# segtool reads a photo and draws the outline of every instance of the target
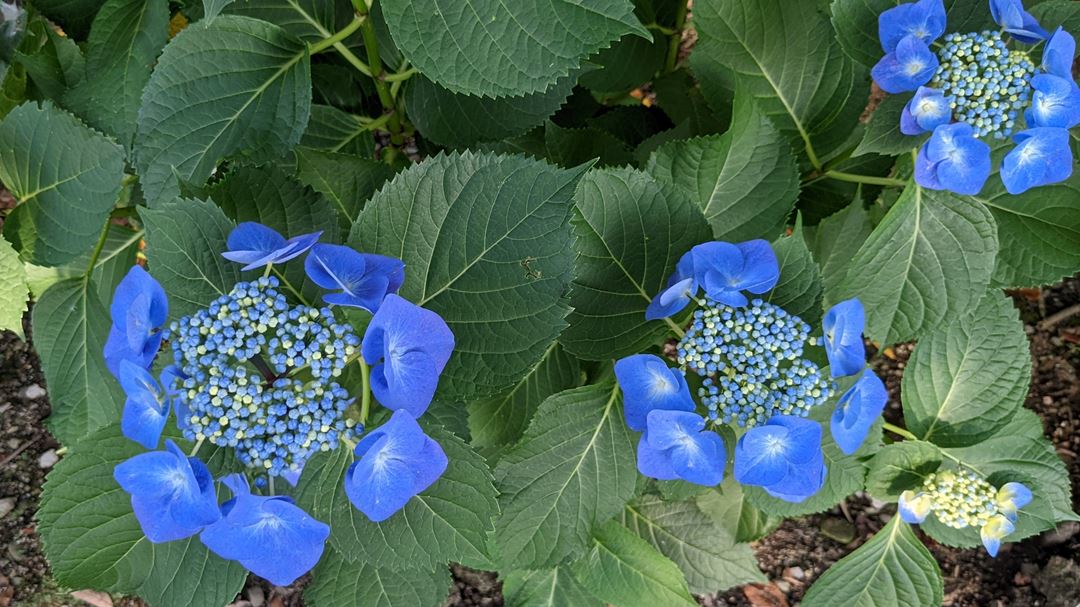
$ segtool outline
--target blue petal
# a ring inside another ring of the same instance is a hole
[[[766,427],[782,427],[788,430],[785,442],[784,453],[785,458],[790,464],[801,465],[822,456],[821,439],[821,426],[815,421],[805,418],[788,415],[775,415],[766,423]]]
[[[746,305],[747,299],[740,291],[747,290],[753,293],[764,293],[773,287],[778,279],[779,269],[775,254],[767,241],[761,240],[755,240],[736,244],[721,242],[708,242],[693,248],[695,278],[705,289],[709,297],[719,302],[736,307]]]
[[[983,544],[988,553],[991,557],[995,557],[999,550],[1001,540],[1015,530],[1015,524],[1004,516],[999,514],[991,517],[989,521],[982,526],[980,533]]]
[[[1010,194],[1020,194],[1031,188],[1064,181],[1072,174],[1072,155],[1068,130],[1061,128],[1038,127],[1015,134],[1014,139],[1019,143],[1005,157],[1002,162],[1000,172],[1003,183]]]
[[[275,261],[278,256],[289,252],[293,246],[280,234],[271,228],[256,222],[244,222],[237,225],[230,233],[227,239],[228,250],[221,255],[225,258],[234,262],[246,264],[241,270],[245,271],[250,270],[264,266]]]
[[[1030,108],[1025,112],[1025,118],[1029,127],[1051,127],[1070,128],[1080,123],[1080,90],[1072,80],[1049,74],[1039,74],[1030,81],[1035,91],[1032,96]]]
[[[788,430],[783,427],[766,425],[752,427],[740,438],[736,445],[734,457],[734,476],[739,483],[749,485],[769,485],[782,479],[787,473],[788,464],[785,454],[787,443]]]
[[[822,455],[818,457],[802,465],[790,465],[784,478],[773,484],[764,487],[765,491],[774,497],[793,503],[801,503],[819,491],[824,484],[827,472]]]
[[[831,377],[842,377],[856,374],[865,366],[866,358],[862,335],[865,325],[865,314],[860,299],[854,298],[838,303],[828,310],[822,321],[825,350],[830,364]]]
[[[704,430],[705,422],[701,416],[689,411],[675,411],[659,409],[654,409],[647,415],[647,432],[651,446],[657,449],[665,450],[686,442],[692,441],[695,435]]]
[[[172,441],[166,441],[166,450],[139,454],[117,465],[114,471],[114,477],[123,489],[130,494],[134,512],[147,538],[156,543],[185,538],[197,533],[201,528],[216,521],[220,516],[212,481],[201,462],[186,457]]]
[[[330,289],[340,289],[342,293],[323,297],[330,303],[362,308],[376,313],[387,294],[395,292],[404,281],[404,263],[398,259],[372,254],[362,254],[349,247],[338,245],[316,244],[305,261],[305,269],[309,277],[318,285]]]
[[[660,480],[674,480],[679,478],[670,460],[669,452],[655,449],[649,445],[647,432],[639,441],[637,455],[637,463],[638,471],[644,476]]]
[[[932,501],[931,496],[924,493],[916,493],[911,490],[906,490],[899,497],[897,510],[902,520],[910,524],[917,524],[922,523],[931,511]]]
[[[927,87],[919,87],[915,94],[905,107],[901,116],[901,132],[908,135],[916,135],[932,130],[941,124],[948,124],[951,120],[951,109],[948,101],[940,90]]]
[[[755,294],[762,294],[767,292],[775,286],[779,278],[779,264],[771,245],[767,240],[757,239],[736,244],[743,256],[743,266],[739,275],[740,281],[740,288]]]
[[[163,287],[139,266],[133,266],[116,288],[110,307],[110,313],[113,323],[103,351],[107,368],[118,378],[121,361],[127,360],[144,367],[151,365],[160,347],[162,337],[158,329],[167,321],[168,303]]]
[[[959,122],[937,127],[925,146],[924,152],[927,158],[936,163],[933,169],[936,181],[941,187],[936,189],[945,189],[961,194],[975,195],[981,190],[990,173],[991,167],[990,148],[986,143],[977,139],[971,126],[965,123]],[[927,183],[920,182],[925,187],[934,188]]]
[[[1072,71],[1076,50],[1076,43],[1074,38],[1060,26],[1050,38],[1044,48],[1042,56],[1042,69],[1049,74],[1072,81]]]
[[[674,446],[669,451],[669,456],[675,471],[682,480],[704,486],[715,486],[723,480],[723,475],[726,464],[726,450],[722,438],[714,432],[706,430],[699,432],[693,436],[691,441]]]
[[[927,144],[924,143],[919,149],[915,162],[915,170],[914,175],[916,183],[925,188],[937,190],[945,189],[937,178],[937,170],[938,162],[931,160],[928,156],[928,151]]]
[[[906,3],[882,12],[879,17],[879,37],[883,49],[886,53],[893,52],[900,40],[909,35],[913,35],[926,44],[930,44],[944,33],[946,25],[946,14],[942,0],[921,0],[914,3]]]
[[[656,296],[650,303],[645,312],[645,318],[650,321],[669,317],[685,308],[691,300],[697,289],[697,284],[693,277],[689,277],[673,284]]]
[[[438,379],[454,348],[454,337],[448,326],[438,314],[415,305],[396,295],[388,294],[366,330],[361,346],[363,358],[373,366],[371,376],[373,393],[380,403],[391,409],[405,409],[418,416],[426,410],[434,394]]]
[[[128,272],[115,289],[112,301],[110,305],[110,316],[114,324],[119,326],[122,330],[126,328],[126,324],[128,317],[128,311],[135,299],[141,296],[148,298],[147,304],[143,308],[146,314],[145,323],[151,327],[160,327],[166,321],[168,313],[168,301],[164,290],[161,285],[146,272],[141,266],[135,265]]]
[[[887,390],[878,376],[870,369],[866,369],[860,379],[841,397],[833,414],[830,425],[831,433],[837,445],[845,454],[850,455],[859,449],[873,424],[883,411],[888,398]]]
[[[661,358],[646,354],[638,354],[621,359],[615,363],[615,374],[623,394],[624,410],[627,426],[636,431],[645,431],[647,424],[647,415],[655,409],[682,411],[694,411],[694,404],[686,380],[682,373],[667,366]]]
[[[1048,32],[1040,26],[1035,18],[1024,10],[1021,0],[990,0],[991,13],[995,22],[1002,26],[1005,31],[1011,34],[1013,38],[1023,43],[1032,44],[1048,37]]]
[[[277,256],[273,259],[273,263],[283,263],[295,258],[309,250],[317,243],[323,232],[322,230],[315,232],[290,238],[286,243],[286,247],[280,250]]]
[[[897,45],[896,50],[885,55],[872,69],[872,77],[884,91],[895,94],[915,90],[920,86],[927,83],[933,76],[939,65],[937,58],[925,43],[915,36],[907,35]]]

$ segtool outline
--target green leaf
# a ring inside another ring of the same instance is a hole
[[[866,336],[885,345],[923,336],[947,319],[956,318],[975,304],[985,291],[991,275],[998,246],[993,217],[984,207],[944,191],[926,190],[911,183],[856,254],[847,277],[837,290],[836,300],[859,297],[867,311]]]
[[[714,523],[693,501],[667,502],[655,497],[645,496],[628,505],[622,515],[622,524],[674,562],[682,571],[692,592],[706,594],[748,583],[767,581],[758,568],[757,561],[749,545],[737,543],[730,532]]]
[[[771,243],[779,263],[780,273],[778,282],[764,299],[801,318],[815,327],[822,318],[822,299],[823,283],[821,273],[804,240],[801,217],[799,217],[792,235],[779,238]]]
[[[797,207],[808,225],[815,225],[825,218],[849,206],[856,197],[860,197],[864,200],[876,201],[883,188],[879,186],[871,186],[836,180],[819,175],[804,182]],[[896,163],[896,158],[877,154],[866,154],[841,161],[830,168],[839,171],[862,175],[882,177],[889,175]],[[857,140],[850,143],[854,146]]]
[[[349,4],[332,0],[238,0],[226,7],[225,13],[239,15],[269,22],[278,25],[294,36],[310,43],[317,42],[328,37],[346,25],[353,15]]]
[[[780,233],[798,197],[799,179],[796,163],[787,139],[778,132],[748,95],[740,94],[736,100],[731,128],[724,134],[667,143],[656,150],[650,158],[646,170],[656,178],[673,184],[701,207],[716,239],[735,242],[757,238],[772,239]]]
[[[25,69],[19,64],[6,64],[0,61],[0,121],[26,99],[26,89],[27,81]]]
[[[969,446],[988,438],[1008,422],[1022,405],[1027,394],[1031,375],[1031,361],[1027,338],[1012,300],[997,290],[990,290],[975,309],[920,340],[905,369],[902,384],[904,418],[908,429],[922,439],[947,447]]]
[[[374,152],[374,140],[371,130],[366,127],[359,117],[325,105],[312,105],[310,121],[301,138],[300,144],[305,147],[330,152],[335,152],[372,159]]]
[[[586,591],[573,577],[566,566],[543,570],[512,570],[503,576],[503,594],[505,607],[601,607],[602,603]]]
[[[96,13],[101,7],[101,0],[35,0],[33,7],[54,21],[61,25],[66,33],[76,39],[85,39],[90,29]]]
[[[167,0],[107,0],[97,14],[86,48],[85,77],[80,84],[64,94],[64,105],[95,127],[113,136],[125,146],[130,146],[133,138],[143,89],[149,80],[153,64],[167,41],[169,30],[169,8]]]
[[[515,384],[533,368],[564,326],[568,308],[564,296],[569,282],[574,253],[569,223],[573,190],[584,169],[565,171],[532,159],[469,153],[435,156],[402,172],[373,197],[354,226],[348,242],[359,250],[396,257],[406,262],[406,279],[400,295],[441,315],[454,333],[457,346],[441,377],[439,396],[457,402],[497,394]]]
[[[190,314],[204,307],[217,297],[227,293],[240,278],[240,265],[226,260],[220,254],[227,249],[226,240],[234,225],[215,204],[195,199],[176,199],[160,204],[154,209],[140,209],[140,216],[146,229],[147,255],[150,271],[163,286],[169,298],[170,310],[174,318]]]
[[[689,593],[686,581],[676,565],[645,541],[614,521],[610,521],[595,530],[591,549],[583,558],[571,564],[571,568],[578,581],[595,596],[615,607],[634,607],[642,605],[684,606],[692,607],[697,605]]]
[[[613,135],[630,146],[638,146],[647,139],[664,131],[670,130],[672,126],[670,119],[666,116],[664,111],[654,106],[636,105],[628,106],[624,105],[612,108],[599,115],[586,119],[585,123],[588,127],[597,128]],[[639,151],[635,147],[635,154]]]
[[[235,0],[203,0],[203,12],[205,20],[211,20],[215,18],[230,4]]]
[[[483,141],[494,141],[518,136],[543,123],[559,109],[569,96],[574,86],[574,78],[563,77],[543,91],[516,97],[489,98],[455,93],[418,74],[411,78],[405,92],[406,113],[424,137],[439,144],[454,147],[468,147]]]
[[[910,99],[909,95],[887,95],[873,112],[862,139],[852,155],[857,156],[869,153],[877,153],[887,155],[897,155],[908,153],[919,146],[929,137],[929,133],[917,136],[909,136],[900,132],[900,119],[902,111]]]
[[[699,509],[709,517],[721,528],[727,530],[729,534],[733,532],[736,542],[749,542],[758,540],[777,527],[783,521],[778,517],[774,517],[750,504],[746,498],[741,485],[729,474],[721,484],[719,490],[713,489],[697,497],[695,501]]]
[[[616,515],[635,492],[636,480],[634,439],[623,421],[620,389],[614,384],[594,384],[562,392],[546,399],[541,405],[521,441],[500,460],[495,472],[502,514],[496,521],[495,540],[503,563],[514,568],[548,568],[583,552],[596,525]]]
[[[590,59],[589,63],[597,65],[599,69],[587,71],[579,77],[579,84],[599,96],[608,96],[613,97],[622,95],[648,81],[663,68],[668,49],[668,37],[655,35],[651,41],[638,35],[629,35],[622,38]]]
[[[874,497],[882,500],[895,501],[903,491],[910,489],[918,489],[926,477],[937,470],[941,465],[943,458],[940,450],[933,444],[920,441],[903,441],[885,446],[869,460],[866,488]]]
[[[18,336],[23,337],[22,317],[27,308],[29,293],[26,270],[23,263],[19,259],[18,254],[5,239],[0,238],[0,330],[11,330]]]
[[[838,298],[834,297],[836,290],[843,282],[846,277],[855,254],[870,235],[873,228],[869,215],[864,208],[861,198],[857,196],[849,206],[822,220],[814,230],[810,248],[822,274],[824,291],[824,303],[826,307],[838,302]],[[807,238],[810,241],[810,233],[806,232]]]
[[[18,205],[5,218],[3,234],[20,253],[23,260],[37,265],[54,266],[63,264],[94,245],[120,192],[124,166],[122,149],[110,140],[88,128],[71,115],[46,102],[42,105],[27,103],[13,110],[0,125],[0,180],[10,191]]]
[[[26,30],[24,42],[34,40],[20,46],[14,55],[25,70],[34,86],[44,98],[59,101],[67,89],[77,85],[83,79],[85,61],[79,48],[72,39],[62,35],[49,23],[43,19],[31,20]]]
[[[99,300],[106,304],[111,302],[115,288],[135,263],[143,231],[111,224],[103,247],[95,262],[91,277],[91,283],[97,293]],[[88,250],[64,265],[50,268],[25,263],[26,278],[31,294],[35,297],[39,297],[51,286],[63,280],[83,277],[89,265],[92,251]]]
[[[686,124],[690,135],[698,136],[722,132],[730,124],[731,104],[725,104],[719,109],[725,111],[720,114],[714,113],[706,101],[700,87],[687,69],[681,68],[653,80],[652,86],[656,96],[657,103],[676,125]]]
[[[574,220],[578,257],[570,299],[573,310],[568,318],[570,325],[559,339],[571,354],[587,360],[604,360],[636,353],[654,343],[671,329],[662,320],[646,321],[645,311],[651,300],[665,288],[679,258],[696,244],[709,240],[709,230],[700,212],[684,195],[655,181],[645,173],[631,169],[592,170],[580,181],[575,197],[577,210]]]
[[[1070,0],[1049,0],[1030,7],[1030,13],[1037,18],[1041,25],[1051,32],[1060,26],[1070,33],[1080,31],[1080,7]]]
[[[125,396],[119,384],[107,370],[102,353],[111,324],[107,308],[99,298],[93,284],[81,278],[73,278],[55,284],[42,294],[33,308],[32,321],[35,346],[41,358],[42,367],[49,390],[52,413],[49,419],[49,429],[62,443],[70,444],[97,429],[119,420]]]
[[[558,342],[554,342],[534,368],[507,392],[498,396],[474,401],[468,404],[468,421],[471,437],[471,445],[492,462],[510,446],[520,439],[541,403],[551,395],[580,385],[582,378],[579,360],[567,353]]]
[[[370,564],[394,570],[422,568],[433,569],[452,561],[481,566],[488,564],[487,539],[497,507],[491,473],[483,458],[456,436],[442,428],[425,426],[425,430],[445,451],[449,461],[448,468],[436,483],[410,500],[402,510],[380,523],[374,523],[353,506],[344,492],[344,479],[347,470],[354,460],[352,450],[347,447],[316,455],[307,463],[296,493],[297,502],[319,520],[331,526],[330,542],[335,550],[351,562]]]
[[[395,175],[393,169],[385,163],[352,155],[301,147],[296,150],[298,179],[326,197],[334,206],[342,230],[348,234],[365,204],[383,184]]]
[[[411,607],[440,605],[446,598],[452,583],[448,569],[443,565],[432,571],[409,568],[396,570],[365,563],[353,563],[330,547],[312,573],[312,582],[304,589],[304,598],[308,604],[338,607]]]
[[[142,596],[153,607],[191,607],[205,605],[223,605],[233,600],[244,584],[248,574],[239,563],[224,560],[210,552],[197,537],[156,545],[146,539],[132,511],[129,496],[113,480],[113,468],[121,462],[146,450],[122,436],[116,424],[102,429],[74,447],[51,471],[45,484],[37,517],[45,551],[57,581],[66,586],[107,590]]]
[[[940,570],[933,556],[915,535],[911,528],[895,515],[887,525],[866,543],[831,567],[810,587],[802,603],[806,607],[841,605],[863,607],[892,607],[898,605],[940,605],[943,599],[943,583]]]
[[[245,17],[221,16],[210,22],[202,21],[185,28],[164,49],[143,94],[134,149],[143,191],[152,206],[179,193],[178,179],[201,186],[221,160],[240,154],[256,160],[279,157],[299,142],[309,119],[311,96],[310,65],[307,45],[275,25]]]
[[[690,63],[713,107],[739,84],[747,86],[764,111],[793,142],[809,156],[811,164],[818,166],[826,154],[838,148],[855,128],[869,93],[868,71],[843,53],[827,17],[820,11],[818,2],[792,2],[785,0],[747,0],[743,2],[707,2],[694,7],[694,24],[700,38]]]
[[[575,167],[598,158],[599,166],[619,166],[632,164],[634,159],[632,152],[626,144],[610,133],[592,127],[580,128],[563,128],[549,121],[544,128],[544,141],[546,156],[551,162],[567,168]]]
[[[380,4],[394,41],[405,57],[426,76],[453,92],[490,97],[515,96],[543,91],[578,67],[587,56],[609,45],[623,35],[635,34],[650,40],[649,32],[634,17],[630,0],[594,0],[586,6],[572,0],[518,0],[510,3],[497,0],[474,0],[463,3],[456,0],[383,0]]]

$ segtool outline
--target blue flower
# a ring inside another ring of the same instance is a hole
[[[1070,128],[1080,123],[1080,89],[1072,80],[1049,74],[1039,74],[1030,81],[1035,91],[1032,97],[1030,108],[1024,113],[1029,127],[1051,127]]]
[[[645,316],[647,320],[655,320],[665,318],[677,313],[686,307],[691,300],[697,293],[699,286],[695,277],[693,256],[693,252],[686,252],[676,266],[676,272],[669,278],[667,288],[655,297],[650,303],[646,310]]]
[[[830,364],[832,377],[842,377],[856,374],[864,367],[866,359],[862,335],[865,325],[865,314],[860,299],[853,298],[839,303],[830,308],[825,315],[822,322],[825,349]]]
[[[1004,537],[1010,534],[1015,530],[1015,523],[1003,515],[998,514],[991,517],[980,529],[980,534],[983,545],[987,552],[991,557],[995,557],[999,550],[1001,541]]]
[[[915,177],[918,184],[926,188],[940,190],[948,190],[961,194],[976,195],[982,188],[990,173],[991,167],[990,148],[986,143],[976,138],[972,127],[968,123],[958,122],[937,127],[930,138],[919,151],[915,166]]]
[[[714,486],[721,483],[726,463],[726,451],[722,438],[714,432],[705,429],[705,419],[692,412],[655,409],[649,413],[647,419],[647,429],[640,440],[638,448],[638,469],[643,475],[662,480],[681,479],[688,482],[705,486]]]
[[[765,293],[774,287],[779,277],[779,265],[773,249],[767,241],[758,239],[735,244],[724,242],[710,242],[697,245],[691,250],[696,281],[704,287],[706,293],[711,299],[735,307],[745,306],[749,301],[742,291],[748,291],[755,294]]]
[[[1024,9],[1021,0],[990,0],[990,8],[993,19],[998,24],[1015,39],[1026,44],[1032,44],[1049,37],[1048,32],[1040,26],[1037,20]]]
[[[1008,482],[997,491],[995,498],[995,504],[1000,512],[1011,521],[1015,522],[1018,515],[1018,510],[1031,502],[1033,496],[1031,490],[1021,483],[1015,482]]]
[[[117,465],[114,471],[114,477],[120,486],[130,495],[134,513],[148,539],[155,544],[189,537],[220,518],[213,480],[206,466],[196,458],[188,458],[171,440],[166,440],[166,450],[141,453]]]
[[[821,444],[821,426],[815,421],[793,416],[782,415],[772,417],[766,424],[750,428],[738,441],[735,451],[734,476],[741,484],[762,486],[770,495],[791,502],[801,502],[818,491],[824,483],[826,472]]]
[[[362,254],[349,247],[340,245],[319,244],[315,246],[305,261],[305,270],[312,281],[326,289],[341,289],[341,292],[327,294],[322,297],[327,303],[362,308],[375,313],[388,293],[396,293],[404,282],[404,263],[399,259],[373,254]]]
[[[223,517],[217,522],[203,531],[200,538],[209,549],[222,558],[237,561],[252,572],[279,586],[288,585],[314,567],[321,557],[330,531],[329,526],[313,518],[286,496],[270,496],[252,495],[244,475],[234,474],[222,479],[235,496],[220,507]]]
[[[921,85],[926,84],[933,76],[939,65],[938,59],[926,44],[914,35],[907,35],[898,42],[894,51],[887,53],[872,69],[872,78],[886,92],[895,94],[915,90]]]
[[[1047,42],[1042,54],[1042,69],[1049,74],[1072,81],[1072,70],[1076,49],[1075,39],[1060,26]]]
[[[627,426],[636,431],[645,431],[648,415],[653,409],[668,410],[693,411],[695,407],[682,371],[668,367],[661,358],[647,354],[639,354],[623,358],[616,362],[614,368],[617,379],[623,394],[624,410]]]
[[[169,400],[156,380],[146,369],[127,360],[121,362],[119,379],[126,395],[126,399],[121,420],[121,428],[124,436],[138,443],[147,449],[156,449],[162,432],[167,422],[169,410]]]
[[[903,134],[910,135],[917,135],[934,130],[937,126],[950,123],[952,116],[952,111],[949,101],[940,90],[932,88],[920,86],[913,97],[905,106],[902,112],[900,122],[900,129]]]
[[[168,301],[162,286],[139,265],[132,267],[116,288],[110,307],[110,315],[113,323],[103,352],[107,367],[113,375],[119,377],[120,363],[125,359],[145,368],[151,365],[160,347],[162,336],[160,329],[167,319],[168,311]]]
[[[394,294],[389,294],[373,318],[363,338],[361,352],[366,362],[371,365],[372,392],[383,406],[395,410],[406,410],[417,418],[425,412],[433,397],[441,374],[454,348],[454,336],[444,320],[436,313],[417,306]]]
[[[392,415],[389,421],[360,440],[355,449],[355,455],[361,458],[349,467],[344,483],[346,493],[352,504],[375,523],[385,520],[404,507],[411,498],[431,486],[447,468],[448,460],[441,446],[425,434],[410,413],[398,410]]]
[[[866,368],[859,380],[840,398],[832,416],[830,427],[833,438],[837,445],[845,454],[850,455],[858,450],[864,441],[871,427],[882,413],[888,399],[888,393],[883,383],[871,369]]]
[[[1014,139],[1019,143],[1003,159],[1000,171],[1001,178],[1008,192],[1015,195],[1022,193],[1033,187],[1065,181],[1072,173],[1072,156],[1068,130],[1063,128],[1038,127],[1015,134]]]
[[[911,35],[928,45],[944,33],[946,25],[946,13],[942,0],[919,0],[918,2],[901,4],[881,13],[878,20],[879,36],[883,50],[887,53],[893,52],[904,37]]]
[[[260,268],[268,264],[283,263],[301,255],[315,244],[321,235],[321,231],[295,237],[287,240],[280,234],[271,228],[256,222],[244,222],[237,225],[230,233],[227,240],[228,251],[221,253],[223,257],[231,261],[246,264],[241,270],[245,271]]]
[[[898,513],[904,522],[911,524],[917,524],[922,523],[932,510],[933,502],[931,495],[924,492],[916,492],[912,490],[907,490],[900,494],[898,502]]]

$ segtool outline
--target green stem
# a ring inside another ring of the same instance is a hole
[[[920,439],[908,430],[887,422],[883,422],[883,429],[903,437],[908,440],[919,441]]]
[[[189,457],[193,457],[197,454],[201,447],[204,441],[204,438],[199,438],[196,442],[190,453],[189,452]]]
[[[111,216],[105,220],[104,226],[93,251],[92,251],[90,260],[84,275],[84,281],[89,281],[98,260],[105,245],[109,231],[109,227],[111,223]]]
[[[275,481],[273,475],[268,475],[268,496],[275,496]]]
[[[668,317],[664,319],[669,326],[675,332],[677,336],[681,337],[685,336],[685,330],[680,326]]]
[[[404,142],[402,134],[402,124],[394,102],[394,97],[385,78],[385,72],[380,55],[373,20],[367,18],[370,8],[365,0],[352,0],[356,13],[364,20],[360,27],[367,56],[369,66],[379,99],[385,114],[388,114],[387,128],[391,136],[391,143],[398,146]]]
[[[265,278],[269,276],[273,268],[273,263],[267,263],[265,271],[264,269],[263,278]]]
[[[415,74],[419,72],[414,66],[393,74],[387,74],[382,78],[386,81],[391,82],[405,81],[412,77]]]
[[[365,425],[369,414],[371,401],[370,378],[370,368],[362,356],[356,359],[361,369],[362,376],[362,389],[360,419],[360,423]]]
[[[825,171],[824,176],[835,180],[854,183],[898,187],[903,187],[907,185],[907,181],[898,179],[854,174],[838,171]]]
[[[277,268],[272,268],[272,272],[279,280],[300,302],[306,306],[310,306],[311,305],[306,299]]]
[[[666,59],[664,71],[666,73],[673,71],[677,65],[679,51],[682,39],[683,30],[686,24],[686,20],[688,12],[688,4],[687,0],[680,0],[676,16],[676,20],[674,30],[670,35],[669,46]]]
[[[364,16],[357,16],[344,28],[329,37],[322,40],[312,45],[309,50],[310,55],[317,54],[330,48],[343,41],[360,28],[364,22],[369,20]]]

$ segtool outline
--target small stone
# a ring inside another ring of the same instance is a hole
[[[855,539],[856,533],[856,529],[854,525],[845,519],[839,518],[827,518],[822,523],[820,529],[823,535],[840,543],[845,544],[849,543]]]
[[[791,578],[797,580],[801,580],[805,579],[805,571],[800,567],[796,566],[787,568],[783,571],[783,576],[786,578]]]
[[[40,455],[38,463],[40,468],[44,469],[48,469],[55,465],[59,461],[59,457],[54,449],[50,449]]]
[[[252,607],[261,607],[265,602],[265,595],[263,589],[257,586],[248,587],[247,594],[248,600]]]
[[[786,596],[782,593],[778,587],[772,584],[767,585],[761,584],[751,584],[743,587],[743,592],[747,599],[753,607],[788,607],[788,602]]]
[[[1047,395],[1042,397],[1042,401],[1043,405],[1047,405],[1048,406],[1053,404],[1053,398]]]
[[[0,518],[3,518],[13,510],[16,504],[16,501],[14,497],[7,497],[0,499]]]
[[[31,384],[24,389],[21,395],[23,399],[32,400],[41,398],[45,396],[46,392],[42,387],[37,384]]]
[[[788,594],[791,590],[791,585],[788,581],[784,580],[779,580],[774,583],[778,589],[785,594]]]
[[[1078,533],[1080,533],[1080,522],[1070,521],[1060,524],[1056,529],[1043,534],[1041,541],[1042,545],[1048,547],[1064,544],[1069,541]]]

